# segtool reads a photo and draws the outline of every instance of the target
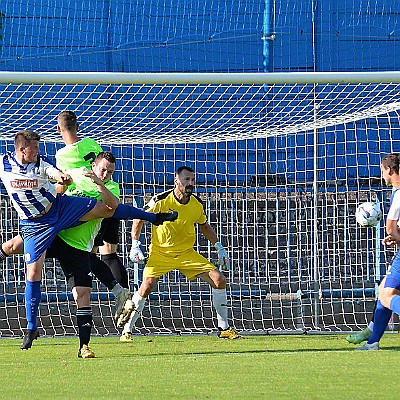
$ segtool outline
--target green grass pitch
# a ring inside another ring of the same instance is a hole
[[[0,353],[1,399],[247,399],[366,399],[370,398],[399,399],[398,379],[399,375],[400,339],[399,335],[385,335],[381,343],[382,350],[375,352],[354,352],[356,346],[347,344],[343,335],[270,336],[248,336],[242,339],[232,341],[219,339],[215,336],[139,336],[131,343],[120,343],[117,337],[92,337],[91,346],[97,358],[84,360],[77,358],[78,338],[39,338],[29,351],[20,351],[19,346],[21,340],[9,339],[0,340]]]

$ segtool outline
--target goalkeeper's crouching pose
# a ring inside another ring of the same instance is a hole
[[[174,210],[178,212],[178,217],[175,221],[167,222],[163,225],[152,229],[151,244],[149,248],[149,258],[144,269],[142,285],[131,299],[135,308],[130,317],[125,317],[123,312],[118,321],[118,326],[124,327],[120,341],[125,342],[132,341],[132,333],[135,323],[143,310],[146,299],[154,289],[159,278],[176,268],[190,280],[199,278],[211,285],[212,289],[212,302],[217,314],[219,332],[218,333],[219,338],[235,339],[241,337],[235,329],[228,324],[226,279],[219,269],[194,250],[196,235],[195,224],[199,225],[202,234],[214,245],[218,255],[218,260],[221,267],[230,268],[230,262],[226,251],[218,240],[215,231],[208,223],[202,202],[197,196],[192,194],[195,182],[195,174],[193,169],[187,166],[182,166],[175,172],[174,189],[157,195],[145,206],[146,211],[158,213]],[[144,257],[140,247],[139,239],[144,221],[134,219],[132,227],[132,237],[133,241],[130,256],[132,262],[144,263]]]

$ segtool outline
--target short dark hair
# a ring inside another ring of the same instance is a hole
[[[77,118],[76,114],[72,111],[69,110],[65,110],[58,115],[58,123],[60,127],[60,128],[64,129],[69,130],[75,129],[77,125]]]
[[[384,168],[390,168],[394,173],[399,174],[400,168],[400,154],[398,153],[391,153],[389,154],[388,154],[382,158],[381,163]]]
[[[195,172],[194,169],[188,166],[182,166],[180,167],[176,170],[175,175],[179,175],[183,170],[186,170],[193,173]]]
[[[112,152],[106,151],[102,151],[104,152],[100,152],[96,157],[93,162],[97,164],[97,163],[103,159],[105,159],[111,163],[117,164],[116,163],[116,159]]]
[[[40,135],[30,130],[22,130],[16,134],[14,138],[14,142],[15,148],[22,146],[28,145],[32,141],[39,141],[40,139]]]

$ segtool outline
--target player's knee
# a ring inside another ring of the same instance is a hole
[[[86,215],[79,220],[84,221],[86,221],[91,219],[100,218],[107,218],[111,217],[114,213],[115,209],[110,208],[105,204],[98,200],[94,208],[86,214],[84,214]]]
[[[379,291],[379,293],[378,298],[383,306],[387,308],[390,308],[390,303],[394,294],[392,291],[393,290],[386,290],[389,288],[383,288],[383,289]]]
[[[381,303],[384,307],[389,308],[390,308],[390,301],[387,297],[384,297],[380,298]]]
[[[4,251],[7,255],[18,254],[23,254],[23,241],[17,235],[17,238],[14,238],[2,244],[2,247]]]
[[[212,277],[216,289],[225,289],[226,287],[226,278],[224,274],[217,270],[214,270],[218,272]]]
[[[108,218],[112,217],[112,216],[115,212],[115,208],[111,208],[102,203],[102,208],[101,213],[103,216],[103,218]]]

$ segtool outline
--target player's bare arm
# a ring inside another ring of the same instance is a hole
[[[143,220],[133,220],[132,223],[132,228],[131,233],[132,241],[137,240],[139,240],[142,229],[144,222]]]
[[[91,179],[93,183],[97,185],[102,201],[110,210],[115,210],[118,206],[119,202],[118,198],[113,195],[106,187],[104,182],[91,170],[90,170],[83,172],[83,175]]]
[[[396,220],[391,220],[387,219],[386,224],[386,231],[388,235],[382,241],[384,244],[390,247],[394,246],[396,244],[400,244],[400,231]]]
[[[205,237],[208,240],[214,245],[218,240],[217,236],[213,228],[207,223],[200,225],[200,230],[201,232]]]

